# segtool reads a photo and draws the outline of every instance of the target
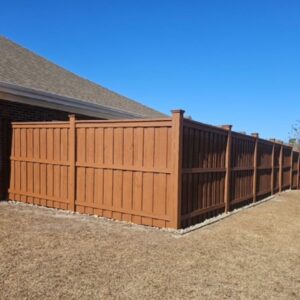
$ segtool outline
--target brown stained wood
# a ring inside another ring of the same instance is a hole
[[[134,172],[133,175],[133,210],[136,211],[135,217],[134,215],[132,219],[132,220],[134,223],[141,224],[141,217],[139,213],[142,211],[142,206],[143,186],[143,174],[140,172]]]
[[[61,194],[60,190],[61,188],[60,184],[61,168],[60,166],[54,166],[53,169],[54,179],[53,183],[54,187],[53,192],[53,196],[58,199],[60,198]]]
[[[275,166],[275,140],[273,140],[272,151],[272,158],[271,165],[272,169],[271,174],[271,195],[275,194],[274,193],[274,176],[275,168],[274,170]]]
[[[203,173],[224,173],[226,172],[226,168],[186,168],[182,169],[182,174],[187,174],[194,173],[198,174]]]
[[[172,128],[167,128],[167,160],[167,164],[166,162],[167,169],[168,169],[172,170],[173,164],[172,166],[173,161],[173,157],[172,154],[173,148],[172,150],[173,145],[172,140],[173,142],[172,133]]]
[[[182,198],[182,176],[181,172],[182,168],[183,156],[182,154],[183,150],[183,118],[184,110],[172,110],[172,129],[173,133],[172,140],[173,150],[172,154],[173,164],[173,175],[172,173],[173,181],[173,206],[174,204],[173,213],[173,225],[176,229],[181,227],[181,210],[182,202],[181,204]]]
[[[103,164],[104,162],[104,129],[102,128],[96,128],[95,131],[95,163],[98,164]]]
[[[123,161],[124,153],[123,155],[124,149],[124,129],[122,128],[114,128],[113,131],[113,146],[114,144],[113,151],[113,164],[123,165]]]
[[[131,128],[129,127],[134,127],[134,128],[138,127],[145,128],[149,127],[152,128],[167,127],[171,127],[171,119],[145,119],[141,120],[141,119],[134,120],[130,119],[132,120],[98,120],[100,121],[94,120],[90,120],[77,121],[77,127],[80,128],[88,128],[92,127],[97,128],[116,128],[120,127],[120,123],[122,123],[122,127]]]
[[[94,180],[95,178],[94,174],[95,170],[91,168],[87,168],[85,174],[86,174],[85,183],[86,192],[85,199],[88,204],[90,204],[94,203],[94,187],[95,185]]]
[[[87,128],[86,131],[86,157],[85,161],[89,163],[95,163],[95,129],[93,128]]]
[[[224,195],[225,213],[227,213],[229,211],[230,207],[230,201],[231,201],[230,197],[231,193],[230,188],[231,184],[230,180],[231,174],[231,157],[232,139],[232,135],[231,133],[232,127],[233,126],[229,125],[225,127],[228,131],[227,140],[226,154],[225,163],[226,173],[225,178]]]
[[[154,154],[155,140],[155,129],[153,128],[145,128],[144,131],[144,150],[143,148],[144,156],[143,154],[144,159],[143,162],[143,166],[147,168],[151,168],[154,167],[154,158],[155,152]]]
[[[124,146],[123,156],[122,160],[123,164],[130,166],[133,166],[134,162],[134,129],[132,128],[125,128],[124,131],[124,138],[123,136]]]
[[[52,161],[54,160],[54,128],[51,128],[46,130],[46,142],[47,144],[46,151],[47,149],[46,154],[47,160]]]
[[[103,203],[104,193],[104,177],[103,173],[104,173],[102,169],[95,169],[95,190],[95,195],[94,202],[98,204],[102,204]]]
[[[167,134],[168,134],[167,130],[169,129],[165,128],[157,128],[155,129],[154,158],[154,168],[167,168],[167,155],[168,150],[167,146],[168,138]]]
[[[153,211],[153,204],[154,184],[154,175],[151,173],[144,173],[143,176],[143,185],[142,204],[142,210],[148,213],[152,213]]]
[[[53,165],[47,165],[46,168],[46,174],[47,180],[46,191],[47,189],[46,195],[52,197],[53,197],[54,190],[54,186],[53,182],[54,178]],[[27,192],[26,189],[25,191]]]
[[[114,154],[114,141],[113,132],[114,134],[113,128],[104,128],[104,163],[107,164],[113,164]]]
[[[20,143],[21,153],[21,157],[25,157],[27,156],[26,152],[27,148],[27,142],[26,138],[27,134],[26,133],[26,129],[21,129],[20,136]]]
[[[69,124],[68,149],[69,165],[70,163],[68,174],[68,189],[69,203],[68,207],[70,211],[75,211],[76,189],[76,164],[75,166],[76,160],[76,126],[75,115],[70,115],[69,118]]]
[[[255,138],[255,144],[254,153],[253,158],[254,156],[253,173],[253,202],[256,202],[257,198],[257,173],[258,175],[257,168],[258,158],[259,144],[258,135],[259,134],[255,133],[251,135]]]
[[[61,166],[61,174],[60,179],[61,193],[60,198],[63,199],[69,199],[68,190],[68,168],[64,166]],[[37,193],[40,193],[38,190]]]
[[[293,157],[294,153],[291,149],[290,162],[290,189],[292,189],[293,185]]]
[[[13,161],[27,162],[31,162],[34,163],[34,162],[42,164],[53,165],[61,165],[68,166],[71,164],[67,161],[56,161],[52,160],[52,161],[45,159],[38,159],[30,158],[14,157],[10,157],[10,160]]]
[[[137,216],[144,220],[145,223],[149,222],[155,219],[169,221],[172,219],[169,216],[165,215],[158,215],[150,213],[144,212],[139,212],[132,210],[122,209],[122,208],[118,211],[123,214],[129,214],[133,216]],[[103,204],[99,208],[98,205],[93,204],[89,206],[84,202],[75,201],[77,206],[85,207],[89,207],[97,209],[100,209],[106,212],[106,214],[111,215],[115,212],[115,207]],[[48,199],[52,199],[54,198],[50,198]]]
[[[205,213],[218,209],[224,208],[224,203],[223,203],[216,205],[205,208],[198,209],[193,211],[193,212],[186,214],[182,216],[182,220],[187,220]]]
[[[140,168],[143,166],[144,156],[144,128],[136,127],[138,128],[134,128],[134,138],[133,136],[134,142],[134,166]]]
[[[282,143],[280,147],[279,162],[279,192],[282,192],[283,188],[283,146]]]
[[[169,169],[160,169],[152,167],[153,168],[139,167],[141,168],[136,167],[126,166],[114,164],[95,164],[78,162],[76,164],[77,167],[82,167],[98,169],[120,170],[127,171],[125,170],[132,171],[138,171],[150,173],[159,173],[170,174],[173,172]],[[47,163],[50,164],[60,164],[57,162],[50,162],[52,163]],[[23,161],[32,161],[27,159]],[[21,160],[19,159],[12,159],[15,160]],[[64,164],[67,165],[69,164]]]
[[[121,220],[122,218],[122,214],[120,213],[116,213],[119,212],[123,207],[123,186],[124,188],[123,181],[123,172],[119,170],[115,170],[114,172],[113,170],[113,177],[114,191],[113,195],[114,199],[114,207],[116,211],[114,213],[114,218],[117,219]]]
[[[264,196],[278,191],[280,182],[282,190],[292,187],[299,187],[300,154],[292,154],[291,147],[231,132],[232,140],[231,151],[228,151],[227,134],[229,129],[223,129],[183,119],[183,111],[174,111],[171,119],[159,120],[76,121],[72,115],[69,122],[23,123],[13,125],[13,139],[11,155],[10,198],[17,201],[70,210],[153,226],[179,228],[183,226],[191,225],[219,212],[225,207],[225,198],[227,193],[231,205],[239,205],[252,198],[254,187],[257,187],[256,196]],[[254,154],[257,143],[256,165],[257,181],[254,185]],[[226,177],[227,171],[231,178],[229,185]],[[227,151],[232,155],[228,160]]]
[[[132,172],[128,171],[124,171],[123,174],[122,193],[122,208],[129,211],[132,211],[132,207],[133,187],[133,177]],[[127,221],[131,222],[131,216],[128,214],[124,214],[122,219],[125,221]]]

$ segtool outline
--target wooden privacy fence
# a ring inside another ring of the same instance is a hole
[[[260,139],[257,135],[251,136],[232,132],[230,125],[222,128],[207,125],[183,118],[183,110],[173,111],[172,118],[151,120],[76,121],[73,115],[68,122],[13,123],[13,136],[11,156],[11,172],[9,198],[12,200],[85,213],[152,226],[176,228],[185,227],[238,206],[244,205],[289,188],[300,188],[300,155],[287,145]]]

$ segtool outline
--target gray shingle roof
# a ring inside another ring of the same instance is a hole
[[[36,54],[18,45],[4,37],[0,36],[0,81],[54,94],[81,100],[120,110],[127,112],[138,114],[146,118],[154,118],[165,117],[165,115],[141,104],[118,94],[107,89],[88,80],[82,78],[73,73],[66,70]]]

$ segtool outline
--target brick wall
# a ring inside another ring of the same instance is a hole
[[[22,104],[6,101],[0,99],[0,200],[7,198],[7,192],[9,184],[10,167],[10,163],[9,159],[11,147],[11,129],[10,123],[17,121],[64,121],[68,119],[69,112],[60,111]],[[75,115],[79,119],[96,119],[82,115]]]

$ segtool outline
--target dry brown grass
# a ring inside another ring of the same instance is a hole
[[[159,299],[163,298],[172,299],[196,298],[209,299],[300,299],[300,192],[292,191],[281,195],[270,201],[250,209],[245,210],[219,222],[182,236],[173,233],[83,216],[69,214],[53,210],[9,203],[0,203],[0,299]]]

